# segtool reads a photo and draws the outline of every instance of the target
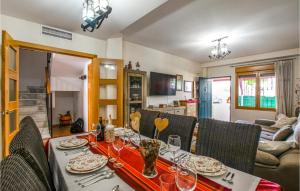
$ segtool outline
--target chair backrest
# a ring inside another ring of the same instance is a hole
[[[26,132],[31,133],[33,138],[37,140],[36,141],[40,142],[43,147],[43,142],[41,134],[35,122],[31,116],[27,116],[23,118],[20,123],[20,130],[23,131],[28,131]]]
[[[23,158],[23,157],[17,154],[12,154],[14,155],[10,155],[1,161],[0,166],[0,185],[1,191],[26,191],[30,190],[35,191],[44,191],[48,190],[46,188],[35,173],[35,172],[27,163]]]
[[[157,111],[144,110],[140,110],[141,115],[140,124],[140,133],[145,136],[147,137],[154,138],[155,130],[154,120],[159,116],[159,112]]]
[[[40,134],[37,135],[35,130],[32,130],[32,128],[35,128],[35,122],[31,123],[29,119],[26,123],[21,121],[20,125],[20,129],[21,129],[15,136],[11,142],[9,148],[10,153],[13,154],[17,154],[21,155],[32,168],[38,176],[41,181],[45,186],[48,190],[54,190],[54,187],[51,174],[50,171],[48,162],[45,151],[44,150],[43,144],[41,141]]]
[[[160,113],[159,116],[161,118],[165,118],[169,119],[169,126],[163,131],[159,134],[159,139],[165,142],[167,142],[169,134],[170,135],[179,135],[181,138],[181,149],[189,152],[190,151],[192,138],[193,133],[196,123],[197,119],[195,117],[189,116],[178,115],[166,113]]]
[[[228,122],[210,119],[200,119],[199,122],[198,132],[196,144],[196,154],[201,155],[208,156],[216,159],[222,162],[226,165],[233,168],[249,173],[253,173],[254,166],[255,160],[259,139],[261,131],[261,127],[257,125]]]

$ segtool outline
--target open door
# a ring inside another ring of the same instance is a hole
[[[3,156],[8,156],[9,152],[8,148],[11,141],[15,135],[19,130],[19,48],[15,42],[9,34],[5,30],[2,33],[2,92],[2,124],[3,152]]]
[[[201,118],[211,118],[212,116],[212,83],[210,79],[206,78],[199,78],[199,104],[198,109],[199,107],[199,112],[198,117]]]

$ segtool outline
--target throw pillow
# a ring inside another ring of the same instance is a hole
[[[255,162],[263,164],[272,166],[276,166],[279,165],[280,162],[278,158],[268,153],[258,150],[257,150]]]
[[[294,138],[297,145],[299,145],[300,143],[300,121],[295,128],[294,131]]]
[[[273,141],[284,141],[287,137],[293,133],[293,131],[292,126],[288,125],[285,125],[287,126],[281,128],[275,133],[273,137]]]
[[[277,117],[278,119],[275,124],[270,127],[281,128],[287,125],[291,125],[295,122],[297,121],[297,117],[292,117],[290,118],[286,116],[283,114],[279,114]]]
[[[258,147],[259,150],[262,151],[266,152],[275,156],[279,156],[280,155],[291,148],[291,143],[290,143],[283,141],[260,141]]]

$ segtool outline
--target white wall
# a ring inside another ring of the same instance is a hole
[[[14,39],[24,41],[55,47],[79,51],[87,53],[96,54],[100,57],[105,57],[106,42],[98,39],[89,37],[75,33],[73,33],[73,39],[71,40],[62,39],[50,36],[46,36],[41,34],[41,24],[36,23],[24,20],[17,18],[4,15],[1,15],[2,25],[2,30],[6,30]]]
[[[45,72],[45,68],[47,65],[47,53],[45,52],[33,51],[25,49],[20,49],[20,77],[20,81],[19,86],[20,84],[19,90],[21,91],[25,91],[27,90],[27,86],[44,86]]]
[[[74,116],[74,94],[78,93],[79,92],[64,91],[54,92],[55,100],[55,106],[52,110],[52,119],[53,125],[55,125],[59,124],[59,114],[64,114],[67,112],[65,111],[70,111],[73,118]]]
[[[231,82],[231,121],[242,120],[254,121],[256,119],[260,118],[271,119],[275,119],[276,112],[266,111],[246,110],[239,109],[235,109],[235,98],[234,100],[235,92],[235,68],[231,66],[225,65],[226,66],[212,67],[207,68],[207,77],[231,76],[232,81]],[[295,60],[294,65],[294,78],[296,81],[296,78],[300,78],[300,65],[299,58]],[[295,107],[296,105],[296,100],[294,106]]]
[[[107,39],[106,44],[106,58],[117,59],[122,59],[123,57],[123,41],[122,37],[118,37],[120,38],[113,38]]]
[[[125,41],[123,44],[124,55],[123,60],[124,58],[124,64],[128,64],[129,61],[131,61],[133,65],[133,68],[135,68],[135,64],[137,61],[141,64],[140,70],[147,71],[148,79],[149,77],[150,71],[177,75],[175,74],[179,74],[183,75],[184,80],[192,81],[196,77],[197,73],[201,71],[201,69],[198,64],[198,63],[173,55],[160,51],[146,47],[136,44]],[[173,100],[186,99],[192,98],[192,94],[181,91],[177,91],[175,96],[148,96],[147,105],[151,105],[166,104],[172,104]]]
[[[0,162],[2,159],[2,144],[3,146],[2,141],[2,115],[0,115]],[[2,82],[2,68],[1,66],[0,69],[0,81]],[[0,30],[2,33],[2,20],[0,17]],[[2,103],[1,92],[0,95],[0,107],[2,110]],[[0,39],[0,47],[2,47],[2,34],[1,32]],[[0,57],[1,55],[0,64],[2,66],[2,51],[0,51]],[[0,16],[1,14],[1,2],[0,4]],[[0,85],[2,91],[2,83]]]

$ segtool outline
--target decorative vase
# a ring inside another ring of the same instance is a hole
[[[143,175],[148,178],[152,178],[156,177],[158,173],[157,174],[156,166],[156,162],[158,155],[160,146],[160,142],[155,139],[150,139],[152,140],[142,140],[140,143],[140,145],[139,150],[144,161]]]

